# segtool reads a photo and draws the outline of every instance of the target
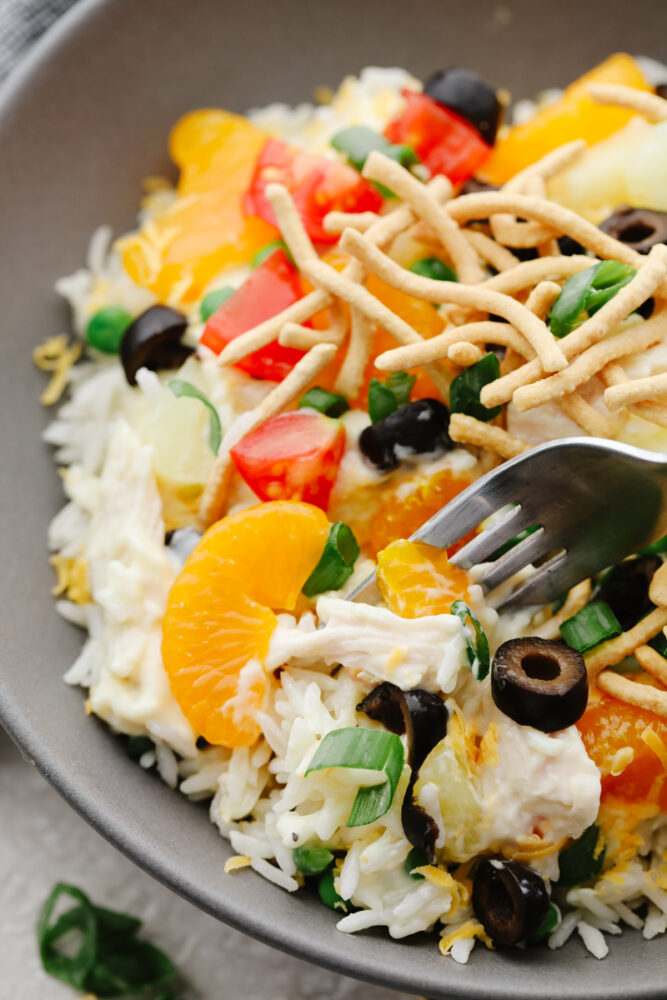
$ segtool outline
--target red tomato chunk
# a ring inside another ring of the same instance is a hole
[[[406,106],[401,116],[389,123],[385,130],[385,137],[392,143],[411,146],[432,174],[444,174],[455,184],[464,182],[474,174],[490,153],[491,149],[481,138],[476,130],[460,116],[439,104],[427,95],[404,89],[403,94],[406,100]]]
[[[335,243],[339,237],[324,230],[323,219],[331,211],[357,212],[366,211],[378,211],[384,200],[375,187],[361,177],[357,171],[341,162],[316,155],[305,153],[278,140],[270,139],[260,154],[250,188],[244,199],[244,209],[248,215],[255,215],[276,226],[275,214],[265,192],[269,183],[276,182],[283,184],[291,194],[310,238],[316,242]]]
[[[231,456],[242,477],[261,500],[299,500],[326,509],[345,446],[345,431],[340,422],[313,411],[297,410],[275,416],[250,433],[231,449]]]
[[[218,354],[228,343],[241,334],[282,311],[302,297],[302,289],[298,273],[283,250],[277,248],[253,273],[220,307],[209,319],[201,339],[202,344]],[[282,381],[304,355],[303,351],[280,346],[277,340],[241,359],[235,366],[260,379]]]

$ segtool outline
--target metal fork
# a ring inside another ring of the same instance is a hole
[[[622,560],[667,534],[667,458],[634,447],[601,439],[571,438],[543,445],[509,461],[479,479],[427,521],[410,539],[447,549],[511,504],[505,515],[496,519],[451,557],[453,562],[465,569],[486,563],[478,580],[488,593],[531,564],[535,569],[495,605],[502,610],[551,602],[582,580]],[[349,599],[374,602],[379,596],[373,573],[351,594]],[[503,554],[493,557],[502,546],[527,528],[535,530]]]

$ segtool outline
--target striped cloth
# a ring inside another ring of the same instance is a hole
[[[75,0],[0,0],[0,81],[4,78],[23,54],[59,16],[72,6]]]

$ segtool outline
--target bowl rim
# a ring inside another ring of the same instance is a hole
[[[338,941],[310,939],[306,949],[291,936],[289,921],[271,926],[259,910],[245,909],[235,900],[221,900],[212,890],[190,879],[181,870],[166,867],[151,849],[150,841],[133,838],[124,827],[121,817],[105,812],[103,803],[87,796],[68,773],[65,763],[49,760],[39,736],[25,711],[13,698],[0,672],[0,722],[27,762],[33,764],[68,804],[106,840],[158,881],[215,918],[267,944],[294,956],[344,975],[392,989],[413,992],[418,988],[443,996],[465,998],[469,1000],[489,1000],[488,986],[476,984],[474,970],[466,980],[448,981],[446,965],[437,983],[428,975],[421,981],[415,979],[408,962],[403,973],[395,966],[384,965],[379,956],[363,967],[353,949],[335,948]],[[38,81],[40,72],[58,59],[67,47],[76,43],[77,35],[104,11],[117,5],[118,0],[77,0],[23,55],[0,86],[0,131],[4,128],[23,98]],[[608,983],[586,988],[584,993],[563,992],[557,981],[543,982],[540,1000],[635,1000],[662,1000],[665,988],[657,985],[642,990],[640,982],[620,983],[611,990]],[[494,983],[494,1000],[528,1000],[529,993],[518,992],[512,981],[510,960],[503,965],[508,979]],[[557,972],[554,965],[547,972]],[[425,936],[419,935],[419,945]]]

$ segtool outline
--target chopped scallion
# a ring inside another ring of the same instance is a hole
[[[640,556],[650,554],[660,554],[667,553],[667,534],[661,538],[640,550],[638,551],[637,555]]]
[[[596,601],[587,605],[570,618],[563,622],[560,629],[563,640],[572,648],[581,653],[585,652],[602,642],[621,634],[622,629],[614,613],[607,603],[603,601]]]
[[[468,415],[488,423],[500,413],[501,407],[486,408],[480,401],[480,396],[482,388],[500,376],[500,366],[498,358],[494,353],[488,353],[479,361],[467,368],[453,379],[450,389],[450,410]]]
[[[489,556],[489,561],[493,561],[499,558],[529,536],[539,530],[539,525],[534,525],[523,530],[502,545]]]
[[[333,148],[344,154],[351,165],[361,172],[368,156],[372,151],[379,151],[405,167],[409,167],[420,161],[415,151],[409,146],[400,144],[396,145],[389,143],[385,137],[366,126],[353,126],[337,132],[330,141]]]
[[[267,260],[277,249],[282,249],[292,264],[294,263],[293,259],[284,241],[279,238],[270,242],[258,250],[251,261],[251,268],[255,269]]]
[[[129,915],[95,906],[83,891],[73,886],[58,882],[44,903],[37,923],[37,932],[41,961],[46,972],[76,989],[92,993],[100,998],[127,997],[173,984],[177,975],[176,967],[165,954],[148,942],[136,937],[142,922]],[[53,920],[57,905],[67,896],[75,903]]]
[[[368,410],[372,424],[384,419],[405,403],[409,402],[412,388],[416,379],[416,375],[411,375],[405,372],[393,372],[384,383],[374,378],[370,381],[368,393]]]
[[[432,256],[417,260],[410,265],[409,270],[416,274],[430,279],[444,281],[459,281],[454,270],[439,258]]]
[[[528,940],[531,943],[537,943],[542,941],[549,937],[560,923],[562,919],[562,915],[559,907],[554,903],[550,903],[549,908],[546,915],[536,929],[529,935]]]
[[[225,285],[210,292],[205,296],[200,305],[200,314],[202,321],[206,322],[219,308],[225,301],[233,295],[235,291],[234,287],[229,285]]]
[[[305,393],[298,402],[298,408],[309,408],[314,409],[332,418],[337,418],[350,409],[349,404],[344,396],[326,390],[318,386],[314,386]]]
[[[334,873],[331,868],[323,873],[318,882],[318,892],[321,902],[330,909],[339,910],[344,913],[349,912],[349,901],[344,900],[336,891],[334,881]]]
[[[579,324],[586,313],[593,314],[607,302],[636,275],[636,269],[616,261],[603,261],[569,278],[564,284],[560,294],[551,308],[549,315],[550,330],[556,338],[560,338],[568,334]]]
[[[663,657],[667,659],[667,639],[663,633],[664,632],[659,632],[653,639],[649,640],[648,645],[650,646]]]
[[[482,626],[469,607],[462,600],[457,600],[451,606],[450,612],[457,616],[464,626],[466,645],[471,672],[477,680],[482,680],[488,675],[490,664],[490,657],[488,641]],[[472,642],[465,627],[468,617],[472,623],[475,632],[476,642]]]
[[[353,573],[355,563],[360,552],[358,543],[351,529],[342,522],[338,522],[331,526],[327,540],[320,560],[302,588],[305,595],[309,597],[328,591],[340,589]]]
[[[559,858],[559,878],[555,884],[560,887],[573,887],[589,881],[596,877],[602,868],[607,848],[598,849],[600,829],[597,825],[593,824],[585,830],[578,840],[560,853]]]
[[[334,857],[333,853],[328,849],[316,844],[306,844],[293,849],[292,856],[297,869],[304,875],[309,876],[319,874],[326,870],[330,866],[333,861]]]
[[[400,739],[395,733],[354,727],[330,731],[321,742],[305,774],[328,768],[344,767],[384,772],[386,780],[379,784],[359,788],[347,821],[347,827],[355,827],[371,823],[386,813],[390,808],[404,764],[404,749]]]
[[[173,379],[168,382],[168,387],[176,397],[184,397],[196,399],[205,405],[209,411],[209,426],[208,441],[211,451],[217,456],[222,438],[222,429],[220,419],[217,410],[204,393],[191,383],[180,379]]]
[[[414,880],[424,880],[425,876],[419,872],[415,872],[414,869],[423,867],[429,864],[428,858],[424,851],[420,848],[414,846],[410,851],[405,860],[404,865],[405,872]]]

